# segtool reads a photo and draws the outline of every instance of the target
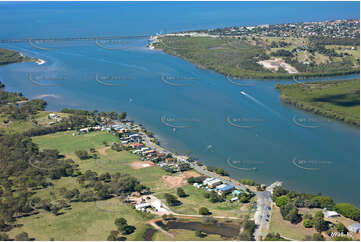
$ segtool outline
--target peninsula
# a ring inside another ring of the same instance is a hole
[[[209,69],[234,78],[283,79],[330,76],[359,73],[360,57],[359,36],[360,20],[336,20],[319,22],[282,24],[270,25],[266,24],[257,26],[235,27],[190,31],[167,34],[159,34],[151,38],[150,48],[159,49],[169,54],[177,56],[189,61],[202,68]]]

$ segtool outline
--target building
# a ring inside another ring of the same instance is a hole
[[[360,231],[360,225],[359,223],[355,223],[350,225],[347,227],[348,230],[352,232],[357,233]]]
[[[140,203],[136,205],[135,204],[135,208],[138,210],[142,210],[143,212],[146,208],[151,207],[150,204],[149,204],[145,202],[146,203]]]
[[[222,181],[216,178],[208,178],[203,181],[203,185],[205,185],[211,188],[214,188],[219,185],[222,184]]]
[[[243,192],[240,190],[234,190],[232,193],[233,196],[238,196],[242,194]]]
[[[193,186],[197,188],[201,188],[202,185],[198,183],[193,183]]]
[[[223,184],[218,186],[217,186],[215,190],[220,194],[227,194],[233,191],[235,188],[234,186],[227,184]]]
[[[335,211],[328,211],[325,207],[323,210],[323,213],[326,218],[330,218],[337,217],[340,215]]]

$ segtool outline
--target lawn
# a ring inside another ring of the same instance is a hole
[[[199,207],[205,207],[209,209],[213,216],[218,216],[241,217],[239,216],[247,214],[247,211],[241,211],[241,207],[240,203],[236,202],[232,203],[229,201],[218,203],[213,203],[203,196],[205,191],[201,189],[196,188],[191,185],[186,185],[182,187],[188,196],[184,198],[178,198],[183,204],[179,206],[170,207],[175,212],[181,214],[186,214],[191,215],[198,214]],[[167,192],[177,196],[176,189],[172,189]],[[161,198],[165,197],[163,193],[159,192],[155,194],[155,195]]]
[[[118,141],[116,137],[104,131],[92,132],[86,134],[82,134],[73,136],[72,133],[76,134],[76,131],[67,131],[65,132],[58,132],[58,133],[41,136],[34,137],[32,138],[33,142],[38,144],[41,149],[57,149],[63,154],[67,154],[75,152],[77,150],[88,150],[88,152],[91,147],[96,149],[104,146],[103,142],[110,144]]]
[[[111,230],[116,230],[116,226],[114,224],[114,220],[119,217],[123,217],[127,220],[129,225],[134,225],[137,229],[133,234],[127,236],[128,240],[132,240],[137,237],[142,237],[146,220],[131,207],[121,202],[117,202],[117,197],[106,201],[96,203],[94,202],[82,202],[72,203],[72,209],[61,215],[56,216],[50,213],[41,210],[39,214],[18,219],[18,222],[24,225],[22,226],[11,230],[9,234],[11,238],[23,231],[28,233],[30,237],[34,237],[38,240],[46,241],[52,238],[56,240],[88,241],[105,240],[109,234]]]
[[[308,229],[304,228],[303,223],[301,222],[295,225],[296,224],[291,224],[289,221],[283,220],[280,210],[277,206],[273,205],[271,215],[269,228],[269,232],[278,233],[282,236],[293,240],[303,240],[307,235],[312,236],[316,231],[315,229],[311,228]]]

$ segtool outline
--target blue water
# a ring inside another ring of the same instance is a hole
[[[234,85],[222,75],[206,70],[202,70],[179,58],[146,48],[147,39],[132,40],[117,43],[101,42],[102,49],[93,41],[83,41],[42,43],[0,44],[1,48],[18,50],[25,54],[46,60],[46,64],[22,63],[0,67],[0,77],[9,90],[18,91],[31,98],[42,97],[49,103],[49,110],[57,110],[67,107],[106,111],[126,111],[130,117],[153,131],[161,140],[162,145],[179,153],[190,154],[209,165],[225,168],[235,178],[252,178],[261,183],[268,184],[281,179],[285,186],[299,191],[325,194],[331,196],[337,201],[359,204],[360,136],[359,129],[298,110],[281,102],[275,84],[288,82],[252,80],[243,81],[244,86]],[[359,18],[359,2],[297,2],[185,3],[34,3],[0,3],[0,18],[1,24],[0,39],[10,39],[118,35],[147,35],[155,33],[239,25],[248,25]],[[344,78],[354,78],[359,76],[349,76]],[[161,116],[167,121],[162,123]],[[182,84],[176,86],[171,83]]]

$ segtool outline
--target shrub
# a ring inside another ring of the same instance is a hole
[[[200,207],[202,208],[199,208],[199,214],[202,215],[209,215],[210,213],[208,209],[204,207]]]
[[[307,228],[312,228],[313,226],[312,221],[309,219],[305,219],[303,222],[304,227]]]

